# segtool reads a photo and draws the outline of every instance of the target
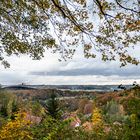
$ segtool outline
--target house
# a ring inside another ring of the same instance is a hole
[[[73,128],[78,127],[81,125],[81,121],[77,115],[76,113],[66,113],[62,116],[63,120],[68,120],[69,118],[70,122],[70,126]]]
[[[32,123],[39,124],[41,122],[42,118],[37,116],[34,116],[28,113],[27,112],[25,119],[26,120],[28,120],[32,122]]]

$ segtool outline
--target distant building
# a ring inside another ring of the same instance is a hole
[[[27,83],[22,83],[19,85],[25,86],[26,84]]]
[[[138,84],[135,80],[133,83],[133,86],[138,86]]]
[[[126,90],[126,87],[121,84],[118,86],[119,89]]]
[[[81,125],[81,121],[75,113],[70,113],[72,114],[66,113],[63,115],[63,119],[65,120],[70,119],[71,120],[70,125],[72,128],[79,127]]]

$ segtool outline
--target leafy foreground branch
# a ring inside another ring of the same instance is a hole
[[[35,59],[41,59],[44,55],[44,51],[47,49],[51,49],[53,53],[58,52],[60,53],[60,58],[66,60],[72,58],[78,46],[84,50],[84,56],[87,58],[95,58],[97,54],[101,55],[101,59],[104,61],[119,60],[122,67],[129,63],[138,65],[139,61],[137,58],[133,57],[129,54],[129,48],[135,48],[140,41],[140,32],[139,34],[140,26],[140,4],[139,0],[115,0],[111,1],[107,0],[32,0],[28,1],[20,0],[9,0],[5,1],[1,0],[0,3],[0,62],[6,67],[10,67],[9,63],[5,59],[5,55],[12,56],[10,55],[16,54],[14,55],[26,54]]]

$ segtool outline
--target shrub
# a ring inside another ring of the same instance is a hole
[[[26,117],[26,113],[22,112],[22,113],[15,114],[15,119],[13,120],[8,121],[1,129],[0,132],[0,139],[3,140],[24,140],[24,139],[28,140],[32,139],[32,138],[28,130],[29,125],[30,127],[31,122],[26,120],[25,117]]]
[[[13,94],[5,91],[1,91],[0,94],[0,102],[1,106],[0,110],[2,115],[6,116],[11,117],[12,113],[17,111],[18,110],[17,103],[17,97]]]

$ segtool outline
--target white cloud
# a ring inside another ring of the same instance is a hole
[[[139,73],[140,66],[136,66],[130,65],[123,68],[119,68],[119,63],[117,62],[104,62],[99,59],[99,57],[95,59],[87,59],[83,58],[82,52],[82,48],[79,52],[79,49],[76,54],[72,60],[69,60],[65,62],[64,61],[60,62],[58,60],[58,54],[51,54],[51,53],[47,51],[44,58],[41,60],[31,60],[31,58],[24,56],[18,57],[14,56],[7,58],[8,60],[11,64],[11,68],[8,69],[0,68],[1,71],[0,76],[0,83],[5,84],[18,84],[23,82],[29,84],[103,84],[121,84],[119,83],[126,84],[132,84],[134,80],[135,81],[140,82],[140,78]],[[52,74],[47,76],[47,74],[41,75],[33,75],[29,74],[32,72],[41,72],[52,73]],[[74,75],[70,74],[71,70],[73,73],[77,73],[77,76],[72,76]],[[54,74],[54,72],[58,72],[58,75],[61,71],[61,73],[59,76]],[[62,72],[67,72],[66,76],[65,73]],[[81,75],[79,74],[82,73]]]

